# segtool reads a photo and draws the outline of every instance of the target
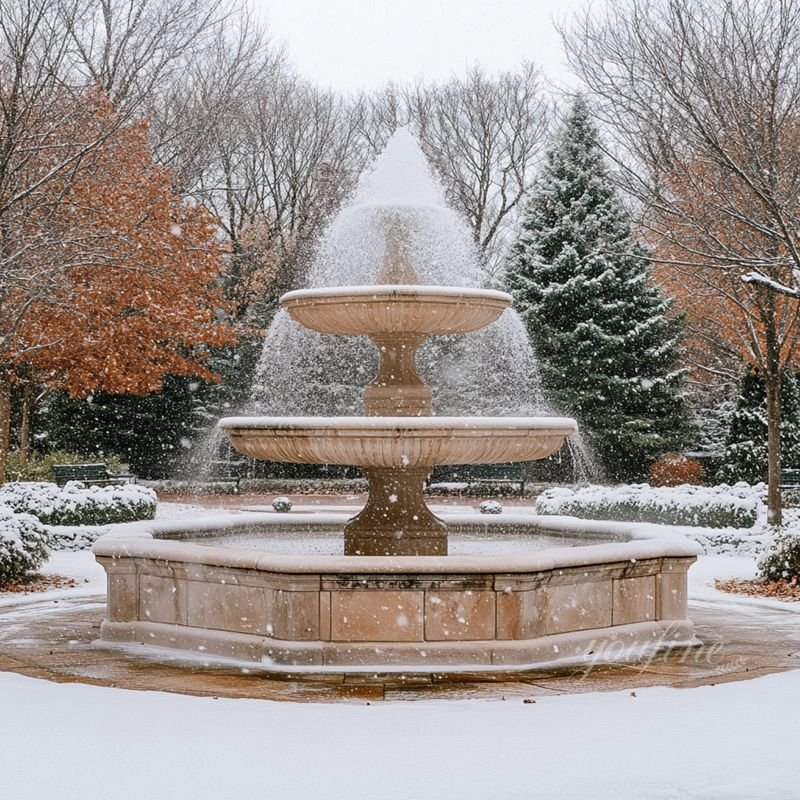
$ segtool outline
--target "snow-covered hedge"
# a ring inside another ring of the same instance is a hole
[[[43,525],[33,516],[26,514],[16,514],[8,508],[0,506],[0,585],[9,581],[17,579],[30,570],[38,568],[47,559],[48,534]]]
[[[97,526],[45,526],[49,536],[49,550],[75,551],[89,549],[99,537],[109,532],[109,528]]]
[[[747,556],[755,558],[762,552],[765,544],[769,540],[769,536],[757,522],[756,527],[748,529],[737,528],[721,528],[715,529],[686,526],[680,530],[688,538],[698,543],[703,549],[704,554]]]
[[[770,581],[800,579],[800,532],[796,530],[783,530],[774,535],[759,560],[757,572],[759,578],[766,581]]]
[[[723,485],[711,487],[687,485],[676,487],[652,487],[647,484],[622,485],[613,487],[591,486],[575,490],[564,488],[547,489],[536,501],[536,513],[544,515],[560,515],[591,519],[643,522],[716,528],[750,528],[756,523],[760,496],[764,485],[751,486],[740,483],[733,486]]]
[[[288,478],[265,478],[263,479],[241,479],[240,484],[240,493],[267,494],[321,494],[325,495],[359,493],[367,490],[367,481],[363,478],[348,479]],[[210,480],[186,480],[166,479],[149,482],[159,493],[189,495],[212,494],[232,494],[236,486],[229,482],[222,482]]]
[[[0,504],[18,513],[33,514],[42,524],[62,526],[100,525],[154,518],[157,501],[156,493],[149,488],[134,484],[107,486],[87,486],[74,480],[61,487],[51,483],[8,483],[0,487]]]

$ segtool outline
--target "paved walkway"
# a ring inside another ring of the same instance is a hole
[[[702,647],[673,651],[636,664],[612,664],[531,671],[523,674],[445,674],[430,676],[362,676],[331,674],[296,677],[275,677],[251,667],[190,662],[161,652],[157,659],[137,648],[109,649],[95,645],[104,611],[104,596],[35,601],[0,609],[0,669],[49,680],[199,695],[327,702],[467,698],[533,700],[540,695],[621,690],[657,685],[689,687],[749,678],[800,667],[800,615],[791,611],[723,600],[692,603],[690,609]]]

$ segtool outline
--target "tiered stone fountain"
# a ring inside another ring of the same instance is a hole
[[[444,522],[427,509],[422,482],[436,464],[479,464],[540,459],[554,452],[577,427],[573,420],[553,417],[433,417],[431,392],[416,372],[416,351],[426,337],[470,333],[493,323],[511,303],[510,295],[490,290],[422,285],[407,255],[402,215],[389,209],[381,213],[387,229],[383,263],[376,285],[304,290],[285,294],[280,304],[299,324],[323,333],[369,336],[381,355],[378,373],[364,393],[364,417],[237,417],[219,422],[239,452],[258,459],[360,466],[369,481],[369,497],[363,510],[344,524],[343,544],[336,555],[304,555],[299,540],[296,554],[211,546],[168,539],[265,530],[301,540],[304,533],[332,525],[311,515],[249,514],[223,522],[198,520],[187,524],[150,524],[100,539],[93,550],[108,572],[108,617],[100,629],[103,641],[146,644],[261,663],[269,670],[437,671],[459,669],[526,669],[541,663],[692,641],[692,624],[686,617],[686,573],[697,549],[683,539],[659,539],[607,529],[603,545],[591,534],[592,522],[565,547],[485,555],[448,555],[448,530],[490,532],[500,537],[552,533],[553,519],[502,515],[491,521],[476,514]]]
[[[577,427],[573,419],[554,418],[431,417],[431,389],[418,377],[415,352],[427,336],[462,334],[478,330],[495,321],[511,303],[510,295],[490,290],[419,286],[412,266],[405,259],[399,225],[394,224],[381,277],[388,282],[377,285],[291,292],[281,298],[281,304],[301,325],[323,333],[369,336],[380,353],[380,368],[364,394],[365,417],[325,418],[228,418],[219,423],[238,450],[249,457],[275,461],[361,466],[370,486],[367,505],[344,529],[345,555],[386,556],[447,555],[447,526],[428,509],[423,497],[423,483],[434,465],[498,463],[540,459],[552,454]],[[406,283],[390,282],[398,277]]]

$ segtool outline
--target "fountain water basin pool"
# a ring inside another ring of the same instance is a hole
[[[556,662],[589,660],[693,643],[693,626],[687,618],[686,576],[699,548],[682,537],[637,533],[637,526],[537,517],[527,513],[488,516],[475,513],[442,513],[454,542],[451,555],[419,557],[343,556],[341,532],[347,513],[287,514],[253,513],[213,516],[192,521],[140,523],[97,541],[94,552],[108,572],[109,610],[100,635],[105,642],[133,642],[247,662],[278,673],[333,671],[372,673],[525,670]]]

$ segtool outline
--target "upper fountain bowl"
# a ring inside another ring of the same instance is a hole
[[[323,333],[350,335],[376,335],[401,332],[425,335],[448,335],[469,333],[483,328],[495,321],[513,301],[509,294],[495,290],[414,285],[373,285],[291,291],[281,297],[280,304],[298,322],[305,327]]]

